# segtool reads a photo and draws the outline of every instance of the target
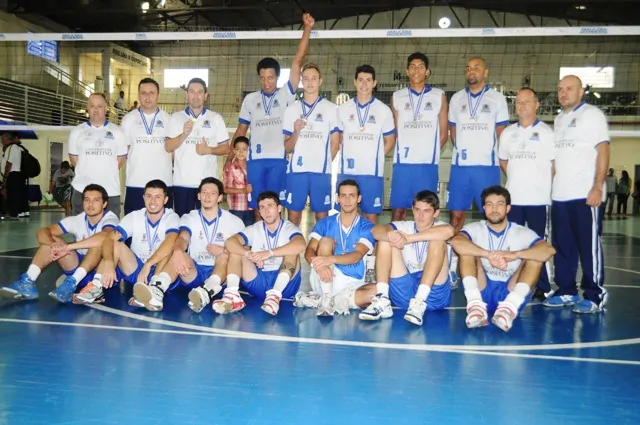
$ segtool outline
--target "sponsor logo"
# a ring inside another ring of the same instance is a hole
[[[135,37],[136,40],[147,39],[147,37],[146,33],[137,33],[136,32]]]
[[[0,34],[0,39],[6,39],[6,38],[5,34],[1,33]]]
[[[312,30],[310,34],[310,37],[315,38],[319,37],[320,35],[318,31],[316,30]]]
[[[62,40],[82,40],[84,39],[83,34],[62,34]]]
[[[412,31],[410,30],[391,30],[387,31],[387,37],[412,37]]]
[[[328,195],[326,195],[324,201],[324,205],[329,205],[330,203],[330,196]]]
[[[315,118],[315,121],[320,122],[324,121],[323,120],[323,117],[321,113],[318,113]]]
[[[489,113],[491,112],[488,104],[484,104],[482,107],[481,112],[485,113]]]
[[[224,236],[222,232],[218,232],[215,237],[215,241],[225,241]]]
[[[114,137],[113,138],[113,133],[111,131],[107,131],[105,135],[105,138],[108,139],[113,139]]]
[[[164,125],[162,121],[160,120],[158,120],[155,125],[159,128],[164,128]]]
[[[573,118],[569,124],[568,127],[576,127],[576,118]]]
[[[367,121],[368,123],[372,123],[375,124],[376,122],[375,115],[370,115]]]
[[[433,109],[432,104],[431,102],[427,102],[424,109],[427,110],[431,110]]]
[[[538,132],[534,132],[531,137],[530,140],[536,141],[540,140],[539,134]]]
[[[203,123],[203,128],[211,128],[211,125],[209,120],[205,120]]]
[[[213,38],[216,39],[236,39],[237,37],[235,32],[214,32],[213,34]]]
[[[496,34],[496,30],[493,28],[483,28],[482,31],[482,35],[494,35]]]
[[[609,33],[608,32],[607,28],[599,27],[586,27],[580,29],[580,34],[583,35],[606,35]]]

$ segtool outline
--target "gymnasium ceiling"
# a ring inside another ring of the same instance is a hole
[[[640,15],[637,11],[640,0],[577,0],[573,1],[557,0],[166,0],[164,7],[157,8],[161,0],[148,0],[151,5],[149,11],[143,15],[141,8],[141,0],[5,0],[7,11],[35,23],[43,16],[74,31],[85,32],[120,32],[157,30],[166,24],[169,30],[183,29],[187,31],[205,27],[234,30],[243,29],[261,29],[299,24],[302,12],[311,12],[317,21],[330,20],[359,15],[361,27],[371,13],[426,6],[460,7],[500,12],[505,12],[615,25],[640,25]],[[585,6],[582,10],[576,6]],[[455,19],[453,12],[450,19]]]

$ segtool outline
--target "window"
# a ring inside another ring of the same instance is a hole
[[[201,78],[209,86],[208,78],[209,74],[208,68],[203,69],[164,69],[164,88],[179,88],[182,86],[186,86],[192,78]]]
[[[560,67],[560,79],[568,75],[577,75],[582,81],[584,86],[589,86],[592,88],[614,88],[614,67]]]
[[[282,68],[280,72],[280,76],[278,77],[277,86],[278,88],[282,87],[288,83],[290,76],[290,68]],[[303,88],[302,82],[300,80],[298,87],[299,88]]]

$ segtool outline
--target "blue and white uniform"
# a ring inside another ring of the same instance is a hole
[[[449,125],[456,128],[456,138],[453,142],[454,146],[448,193],[447,208],[452,211],[465,211],[470,208],[474,199],[481,210],[481,191],[490,186],[500,184],[500,170],[497,152],[498,144],[497,127],[509,124],[509,113],[506,99],[502,94],[486,85],[483,90],[476,94],[471,93],[467,88],[454,94],[451,100],[449,108]]]
[[[302,236],[300,229],[295,225],[287,220],[280,219],[280,223],[276,231],[272,232],[268,230],[263,220],[248,227],[238,233],[243,240],[245,246],[250,246],[252,252],[256,252],[272,250],[287,244],[296,236]],[[283,261],[283,257],[273,257],[263,262],[263,268],[258,268],[256,278],[248,282],[243,280],[242,283],[249,293],[253,296],[265,298],[267,291],[273,288],[281,265]],[[291,279],[283,292],[282,298],[293,298],[299,289],[301,281],[300,270]]]
[[[268,190],[279,194],[281,202],[285,199],[287,161],[284,147],[283,122],[286,108],[295,101],[295,90],[289,81],[285,86],[269,94],[259,91],[248,94],[243,101],[238,122],[249,126],[250,134],[250,143],[247,169],[248,183],[252,185],[253,190],[249,197],[249,207],[256,209],[259,194]]]
[[[342,140],[340,165],[338,183],[347,179],[353,179],[358,182],[362,196],[360,207],[363,212],[369,214],[378,214],[382,211],[384,162],[384,137],[395,133],[394,119],[390,108],[378,99],[373,98],[363,106],[359,104],[356,98],[339,106],[338,111],[340,123],[340,130],[343,135]]]
[[[407,272],[404,276],[390,278],[389,287],[389,297],[393,304],[405,310],[409,308],[410,300],[415,297],[427,261],[428,241],[416,242],[405,245],[401,252]],[[445,283],[438,285],[433,285],[426,301],[427,306],[427,310],[441,310],[449,306],[451,297],[451,287],[449,277]],[[389,224],[394,230],[398,230],[406,234],[410,235],[418,233],[416,225],[414,221],[396,221]],[[433,226],[449,225],[442,221],[435,221]],[[451,248],[447,245],[448,258],[451,259]]]
[[[301,100],[288,107],[284,115],[283,132],[285,136],[291,136],[294,131],[294,124],[297,119],[306,119],[306,127],[300,131],[294,150],[291,155],[287,171],[286,202],[287,208],[294,211],[302,211],[306,204],[307,196],[310,197],[312,212],[328,212],[331,208],[331,173],[332,169],[331,146],[331,137],[339,128],[337,105],[325,99],[320,97],[311,105]]]
[[[439,124],[439,115],[443,106],[442,101],[443,91],[426,85],[421,92],[417,92],[410,88],[399,90],[393,94],[392,103],[397,115],[397,139],[394,159],[391,192],[391,208],[411,208],[414,195],[422,190],[430,190],[437,193],[438,189],[438,167],[440,156],[440,139],[442,130]]]
[[[350,227],[346,228],[342,223],[339,214],[324,218],[316,223],[309,237],[318,241],[324,237],[335,240],[334,255],[342,255],[354,252],[358,244],[363,244],[369,249],[368,254],[373,254],[375,240],[372,235],[373,224],[359,215],[355,218]],[[333,265],[334,278],[332,284],[332,297],[346,290],[354,290],[366,284],[364,280],[366,269],[364,258],[357,263],[348,265]],[[312,291],[318,294],[322,294],[322,283],[316,272],[312,270],[310,276],[310,282]]]

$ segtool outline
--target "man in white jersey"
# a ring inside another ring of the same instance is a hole
[[[126,185],[124,208],[125,215],[135,210],[144,209],[144,188],[147,182],[157,179],[164,181],[169,188],[169,200],[166,207],[173,208],[172,189],[172,156],[165,148],[165,142],[168,137],[170,117],[168,113],[158,107],[159,85],[153,78],[144,78],[139,83],[138,87],[140,106],[125,115],[121,122],[121,126],[125,134],[129,147],[126,172]]]
[[[408,88],[394,92],[391,107],[394,116],[397,135],[392,177],[391,195],[392,221],[405,220],[407,208],[411,208],[415,194],[425,189],[438,193],[438,167],[441,147],[446,143],[448,137],[447,102],[445,94],[442,90],[429,86],[426,82],[430,75],[429,62],[427,56],[422,53],[412,53],[407,60],[407,73],[410,83]]]
[[[194,210],[182,217],[180,223],[180,232],[168,263],[160,270],[156,270],[156,277],[147,283],[139,282],[134,285],[133,294],[136,302],[143,305],[150,311],[162,311],[164,294],[181,285],[191,290],[189,294],[189,307],[198,314],[221,290],[227,274],[228,253],[224,249],[225,241],[245,228],[243,221],[229,212],[218,207],[224,196],[223,183],[214,177],[206,177],[200,184],[198,198],[202,206],[199,210]]]
[[[340,131],[342,135],[341,148],[341,160],[338,182],[347,179],[354,179],[359,185],[362,196],[360,207],[364,217],[375,224],[378,216],[382,211],[383,193],[384,156],[394,148],[396,135],[393,114],[389,107],[373,96],[373,90],[377,83],[375,69],[369,65],[362,65],[357,67],[354,79],[354,84],[357,90],[357,95],[354,99],[339,106],[338,111],[340,123]]]
[[[453,95],[449,107],[449,129],[453,147],[447,206],[450,211],[450,223],[458,233],[464,224],[466,212],[475,200],[476,206],[481,209],[481,194],[484,188],[494,185],[500,184],[500,171],[497,154],[499,136],[509,123],[509,113],[506,99],[502,94],[488,86],[485,81],[488,76],[488,70],[485,60],[476,56],[468,61],[466,68],[467,87]]]
[[[73,302],[77,304],[85,304],[104,301],[104,290],[118,284],[121,279],[132,285],[138,282],[156,281],[158,277],[153,275],[156,268],[161,269],[166,263],[171,253],[179,231],[179,216],[172,210],[165,207],[168,197],[166,184],[160,180],[152,180],[145,185],[145,208],[132,212],[124,217],[114,231],[106,237],[102,246],[102,260],[92,281],[80,292],[73,297]],[[135,306],[140,306],[133,297],[128,304]],[[131,242],[130,249],[124,242],[130,238]]]
[[[605,115],[596,107],[583,102],[584,89],[579,78],[575,76],[566,76],[558,84],[558,98],[563,111],[556,117],[554,125],[555,139],[555,175],[552,192],[552,242],[557,251],[555,258],[555,282],[559,288],[544,304],[550,307],[574,306],[573,311],[577,313],[595,313],[603,311],[607,300],[607,293],[604,287],[604,261],[601,242],[605,177],[608,169],[610,155],[608,125]],[[576,274],[579,259],[582,268],[583,301],[579,299],[576,284]]]
[[[421,327],[425,310],[441,310],[449,306],[451,295],[451,287],[449,279],[449,266],[450,248],[446,242],[454,235],[454,228],[447,223],[437,220],[440,213],[438,195],[434,192],[425,190],[417,193],[414,197],[412,210],[415,221],[394,221],[385,225],[377,225],[373,230],[373,235],[377,242],[376,259],[377,293],[370,306],[358,316],[363,320],[377,320],[393,316],[391,303],[406,311],[404,319]]]
[[[208,97],[206,84],[202,79],[192,78],[187,87],[187,95],[188,107],[184,110],[171,114],[168,137],[165,145],[166,151],[174,153],[174,172],[173,176],[175,212],[181,216],[195,209],[199,209],[200,205],[197,199],[199,185],[203,178],[213,176],[218,176],[218,155],[226,155],[229,151],[229,138],[224,120],[220,114],[206,109],[204,105]]]
[[[238,121],[238,126],[233,138],[240,136],[246,136],[250,131],[250,147],[247,168],[248,181],[253,190],[249,196],[249,207],[255,210],[256,220],[260,220],[260,214],[257,205],[257,196],[265,191],[273,191],[279,194],[281,201],[285,201],[286,173],[287,164],[282,131],[283,119],[286,108],[294,102],[296,91],[300,82],[302,62],[308,50],[310,37],[315,21],[310,14],[304,13],[302,20],[304,26],[302,36],[290,69],[289,80],[285,86],[281,88],[276,87],[280,73],[280,66],[276,59],[268,57],[259,61],[256,67],[262,90],[247,94],[243,101]],[[227,164],[234,158],[232,152],[227,158]]]
[[[319,95],[319,89],[322,83],[321,73],[317,65],[308,62],[302,69],[302,79],[304,90],[303,99],[289,106],[284,113],[283,132],[285,136],[285,151],[291,154],[287,170],[286,201],[289,220],[299,227],[304,207],[309,196],[311,209],[315,213],[316,221],[326,217],[331,207],[331,181],[332,161],[339,149],[340,141],[338,126],[337,105]]]
[[[516,108],[518,116],[518,122],[507,127],[500,136],[499,153],[500,166],[507,177],[506,187],[512,196],[512,204],[508,216],[509,221],[530,228],[542,238],[547,239],[549,226],[554,154],[554,137],[553,130],[536,116],[540,105],[535,91],[530,88],[521,88],[516,95]],[[543,302],[551,290],[548,267],[544,266],[542,270],[533,298]]]
[[[107,209],[119,217],[121,212],[121,194],[119,169],[125,164],[127,156],[127,143],[125,135],[121,128],[106,120],[107,101],[102,93],[92,93],[88,100],[89,121],[75,127],[70,133],[68,141],[68,147],[70,162],[75,169],[75,177],[72,183],[73,191],[71,201],[73,214],[78,215],[83,211],[83,198],[81,193],[88,184],[97,184],[105,188],[109,196]]]
[[[466,324],[469,329],[488,325],[488,312],[494,312],[492,322],[505,332],[510,330],[516,317],[529,299],[532,291],[538,281],[542,268],[555,252],[554,248],[541,238],[532,230],[507,220],[511,200],[509,190],[497,185],[486,188],[481,195],[486,220],[467,224],[451,241],[452,246],[459,256],[461,277],[467,302],[467,311]]]
[[[373,225],[369,220],[362,219],[358,213],[358,205],[362,199],[358,185],[354,179],[346,179],[339,184],[337,190],[337,200],[340,205],[340,213],[317,222],[309,236],[310,240],[305,253],[305,258],[312,268],[310,279],[312,292],[308,294],[300,293],[296,294],[294,306],[317,308],[317,316],[332,316],[336,314],[350,314],[350,309],[355,309],[369,305],[375,293],[375,285],[365,283],[365,256],[373,252],[375,241],[371,232]]]
[[[106,190],[98,185],[90,184],[82,192],[84,209],[80,215],[67,217],[55,224],[38,230],[36,237],[40,246],[26,272],[21,275],[19,280],[8,286],[0,288],[0,294],[16,299],[35,299],[39,297],[35,283],[42,271],[55,261],[62,269],[66,277],[61,286],[49,293],[51,297],[63,303],[70,302],[77,287],[83,288],[93,276],[92,272],[101,261],[101,244],[105,236],[118,225],[118,218],[111,211],[106,211],[108,196]],[[75,238],[75,243],[68,244],[60,237],[65,234],[73,234]]]
[[[224,314],[238,311],[245,307],[245,303],[239,293],[240,279],[250,295],[263,299],[262,310],[271,315],[277,315],[281,298],[293,298],[298,291],[301,282],[299,254],[304,251],[306,243],[299,228],[289,221],[281,218],[282,207],[277,192],[265,191],[257,199],[262,220],[246,228],[226,241],[225,246],[229,254],[227,285],[222,298],[213,302],[212,307],[215,313]]]

